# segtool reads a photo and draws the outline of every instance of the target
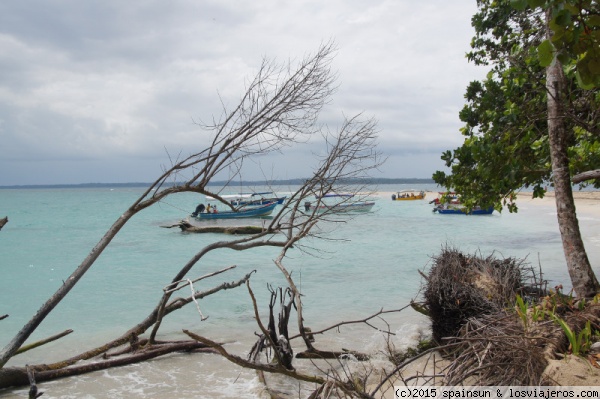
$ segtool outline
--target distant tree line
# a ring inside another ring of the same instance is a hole
[[[149,187],[153,183],[135,182],[129,183],[94,183],[72,184],[33,185],[20,185],[0,186],[0,189],[34,189],[46,188],[50,189],[55,188],[78,188],[131,187]],[[339,183],[345,185],[349,184],[368,185],[393,184],[435,184],[434,180],[430,178],[367,178],[363,179],[340,179]],[[307,179],[299,178],[297,179],[275,180],[270,181],[258,180],[251,180],[234,183],[230,181],[219,181],[209,182],[207,186],[217,186],[221,187],[228,186],[233,187],[246,186],[273,186],[304,185]],[[172,187],[184,184],[178,182],[170,183],[165,182],[163,186],[168,187]]]

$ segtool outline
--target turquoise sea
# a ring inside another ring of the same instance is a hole
[[[523,202],[517,215],[498,211],[488,216],[437,215],[428,202],[434,195],[423,201],[391,201],[390,192],[411,189],[438,192],[437,185],[385,185],[374,188],[376,205],[371,213],[357,215],[344,223],[323,226],[320,239],[308,239],[303,249],[292,250],[284,262],[304,292],[305,324],[316,331],[341,321],[361,319],[382,309],[399,309],[418,297],[421,281],[418,270],[427,271],[434,257],[446,246],[486,256],[494,252],[499,257],[525,258],[537,269],[540,264],[551,287],[561,282],[567,291],[569,286],[554,206]],[[134,217],[69,295],[40,326],[30,342],[73,328],[74,333],[56,342],[13,359],[8,365],[55,361],[113,339],[144,318],[157,303],[166,284],[187,260],[209,243],[227,238],[214,234],[185,234],[176,229],[160,228],[186,218],[202,198],[193,193],[174,196]],[[0,315],[10,315],[0,322],[0,346],[4,346],[89,253],[111,224],[142,194],[142,188],[0,189],[0,217],[8,216],[9,222],[0,232]],[[45,398],[178,398],[221,397],[258,398],[262,393],[254,372],[240,370],[214,354],[174,355],[158,360],[38,385]],[[229,350],[243,355],[249,351],[258,330],[247,290],[244,286],[198,301],[207,321],[202,321],[193,303],[165,321],[160,338],[180,337],[182,327],[226,344]],[[242,252],[227,250],[207,255],[189,274],[192,279],[234,264],[236,269],[197,284],[195,289],[202,290],[238,278],[255,269],[251,283],[264,315],[268,304],[268,283],[275,287],[286,284],[273,262],[279,250],[265,248]],[[346,348],[374,352],[384,350],[382,334],[371,328],[343,327],[317,339],[317,346],[326,349]],[[396,346],[408,345],[427,333],[427,320],[408,309],[386,318]],[[597,276],[600,272],[600,218],[592,214],[578,214],[585,243]],[[0,397],[27,398],[27,388],[0,391]],[[293,191],[294,187],[276,186],[278,193]],[[263,187],[247,187],[248,190],[265,191]]]

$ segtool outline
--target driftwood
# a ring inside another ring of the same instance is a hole
[[[366,361],[370,359],[370,355],[351,350],[335,351],[311,350],[306,351],[297,353],[296,356],[297,359],[338,359],[351,358],[360,361]]]
[[[263,227],[255,226],[197,226],[192,224],[186,220],[182,220],[179,222],[169,226],[160,226],[164,228],[170,228],[179,227],[183,232],[194,233],[218,233],[236,235],[255,234],[263,232],[267,230]]]
[[[291,308],[294,304],[294,299],[289,289],[283,290],[284,289],[275,290],[269,286],[271,297],[269,305],[269,320],[267,329],[261,322],[255,298],[248,282],[247,285],[248,289],[253,302],[256,320],[262,332],[248,355],[248,359],[256,363],[261,353],[266,351],[267,348],[271,348],[274,353],[273,360],[283,367],[288,370],[295,370],[292,365],[293,355],[293,351],[289,342],[288,326]],[[278,331],[275,326],[274,308],[278,298],[280,303]],[[286,297],[289,302],[285,303]]]
[[[35,378],[38,383],[55,379],[79,375],[95,371],[103,370],[116,367],[133,364],[176,352],[215,352],[200,342],[189,340],[175,342],[155,345],[145,349],[133,352],[126,356],[121,356],[97,361],[80,363],[67,367],[55,369],[49,369],[42,365],[23,367],[12,367],[0,369],[0,377],[1,385],[5,387],[29,385],[30,381],[28,374],[28,369],[35,372]]]
[[[86,373],[140,362],[175,352],[204,351],[213,352],[204,345],[195,341],[185,340],[165,343],[160,341],[149,344],[147,340],[143,340],[138,338],[157,322],[158,310],[155,310],[141,322],[120,337],[99,347],[92,349],[68,359],[55,363],[29,366],[35,373],[37,382],[47,381],[70,376],[80,375]],[[238,281],[226,282],[202,292],[195,292],[193,296],[174,298],[163,310],[163,317],[181,308],[195,299],[200,299],[220,291],[236,288],[246,282],[254,272],[250,272]],[[26,367],[5,367],[0,370],[0,388],[25,385],[29,383]],[[86,361],[100,358],[105,360],[87,364]],[[120,348],[120,353],[114,352],[108,352]],[[126,349],[124,345],[130,345]],[[114,355],[125,355],[118,357]]]
[[[39,392],[36,383],[35,377],[35,373],[31,368],[27,367],[27,372],[30,388],[28,397],[30,398],[28,399],[36,399],[44,394],[42,393],[44,392]]]
[[[8,218],[6,217],[4,217],[0,219],[0,229],[2,229],[2,227],[8,223]]]

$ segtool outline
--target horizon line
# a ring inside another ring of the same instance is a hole
[[[62,183],[56,184],[34,184],[12,185],[0,185],[0,189],[17,189],[40,188],[80,188],[103,187],[148,187],[154,183],[149,182],[130,182],[126,183],[76,183],[66,184]],[[435,183],[434,179],[428,178],[366,178],[362,179],[350,179],[342,181],[346,184],[351,184],[355,182],[362,184],[371,184],[384,183],[391,184],[395,183],[399,184],[408,183]],[[223,186],[254,185],[274,185],[297,184],[301,184],[307,179],[303,178],[296,179],[286,179],[266,181],[264,180],[250,180],[233,183],[225,180],[210,182],[206,186],[215,186],[219,185]],[[171,186],[181,184],[178,182],[173,183],[166,183],[162,186]]]

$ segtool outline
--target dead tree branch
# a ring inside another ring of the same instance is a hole
[[[52,379],[81,374],[96,370],[93,366],[85,365],[78,367],[70,367],[77,363],[103,355],[110,357],[107,353],[111,350],[136,341],[137,345],[130,345],[131,347],[144,349],[146,355],[127,356],[111,362],[100,362],[97,370],[134,363],[177,351],[185,350],[187,341],[182,341],[184,346],[171,345],[165,346],[157,342],[153,345],[149,345],[147,341],[137,341],[137,337],[141,335],[155,323],[157,315],[157,308],[144,319],[144,320],[118,338],[103,345],[61,361],[49,364],[30,366],[37,371],[38,381],[47,381]],[[26,369],[17,367],[0,368],[0,388],[16,385],[27,385]],[[246,282],[254,272],[250,272],[241,279],[237,281],[222,284],[205,291],[195,293],[194,298],[200,299],[220,291],[238,287]],[[174,300],[165,307],[163,317],[181,308],[194,300],[190,297],[184,298],[178,298]],[[124,351],[125,354],[134,351]],[[157,350],[153,350],[155,345]]]
[[[80,375],[95,371],[105,370],[110,368],[133,364],[152,359],[172,353],[177,352],[203,351],[214,352],[205,345],[196,341],[187,340],[171,343],[156,345],[146,350],[144,350],[125,356],[118,357],[106,360],[100,360],[92,362],[79,364],[75,366],[56,368],[44,365],[30,366],[28,368],[35,371],[35,376],[38,383],[55,379]],[[0,386],[6,387],[11,386],[27,385],[29,382],[27,374],[27,368],[13,367],[0,369]]]
[[[74,331],[70,329],[62,332],[53,336],[47,338],[33,343],[28,345],[25,345],[18,349],[15,354],[16,355],[23,353],[27,351],[57,340],[67,335],[71,334]]]
[[[307,249],[300,244],[305,237],[318,236],[318,226],[321,221],[346,222],[348,218],[334,213],[308,214],[301,211],[306,198],[342,190],[356,194],[349,201],[361,201],[365,187],[350,187],[346,182],[366,177],[384,161],[376,148],[376,123],[374,119],[363,120],[360,115],[346,119],[337,134],[324,133],[317,121],[318,115],[335,90],[335,76],[331,73],[330,65],[335,49],[332,43],[321,46],[315,54],[307,57],[295,68],[264,60],[254,79],[250,81],[238,105],[231,110],[223,106],[223,115],[209,124],[198,124],[212,134],[208,148],[173,161],[172,165],[117,219],[88,255],[58,289],[0,352],[0,388],[17,384],[26,384],[26,370],[18,367],[6,368],[6,364],[46,317],[82,278],[113,239],[133,216],[171,195],[188,192],[210,196],[233,209],[233,205],[209,188],[208,183],[216,177],[229,172],[229,181],[241,176],[242,164],[250,157],[280,150],[320,133],[328,151],[312,177],[306,180],[265,226],[246,235],[206,245],[190,258],[175,274],[162,293],[155,307],[146,318],[113,341],[54,364],[31,366],[38,381],[74,375],[145,360],[177,351],[201,350],[207,346],[234,363],[247,368],[286,375],[298,380],[321,384],[323,393],[331,387],[365,397],[348,383],[300,373],[294,370],[292,363],[293,353],[285,351],[285,342],[289,346],[288,322],[294,305],[297,313],[299,332],[310,352],[319,353],[311,343],[312,336],[304,325],[301,294],[284,262],[289,248]],[[166,343],[157,341],[156,337],[165,317],[183,306],[220,291],[238,287],[245,283],[248,287],[258,323],[265,338],[263,344],[274,349],[278,361],[274,364],[263,364],[243,359],[227,352],[223,345],[185,330],[194,341],[184,340]],[[285,277],[289,287],[273,296],[270,305],[270,321],[267,329],[260,320],[257,303],[248,283],[253,271],[235,281],[223,283],[206,291],[196,291],[192,283],[234,268],[229,267],[193,280],[189,276],[209,252],[225,250],[243,251],[259,247],[270,247],[280,251],[274,263]],[[174,294],[186,284],[192,290],[190,296],[173,298]],[[279,322],[276,329],[273,311],[278,297],[280,302]],[[372,318],[391,311],[382,311],[361,321],[373,328]],[[103,357],[98,361],[84,362],[99,356]],[[140,337],[148,332],[148,338]]]
[[[0,367],[4,366],[45,318],[71,290],[94,263],[116,235],[133,216],[170,195],[183,192],[193,192],[212,195],[206,186],[218,173],[228,171],[230,166],[239,165],[249,156],[276,151],[299,140],[300,136],[308,137],[318,131],[316,120],[321,109],[333,93],[335,77],[331,73],[329,65],[335,50],[333,43],[324,45],[312,56],[306,57],[296,69],[286,66],[279,67],[273,62],[264,61],[255,78],[249,85],[238,106],[230,112],[225,111],[224,116],[218,123],[204,127],[214,132],[210,147],[200,152],[192,154],[168,168],[114,223],[89,254],[58,289],[0,352]],[[165,182],[177,181],[184,172],[192,175],[181,183],[167,188]],[[173,280],[182,280],[189,270],[184,270]]]
[[[245,368],[286,375],[297,380],[311,382],[321,384],[325,382],[324,378],[317,376],[313,376],[301,374],[295,371],[285,368],[278,364],[273,365],[269,365],[248,361],[238,356],[228,353],[223,347],[223,346],[207,338],[195,334],[185,329],[184,333],[201,343],[206,345],[211,348],[215,349],[218,353],[233,363]]]

